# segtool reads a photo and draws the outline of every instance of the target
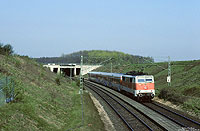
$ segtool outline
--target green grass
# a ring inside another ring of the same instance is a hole
[[[0,76],[11,76],[14,80],[16,84],[15,91],[17,95],[14,101],[10,103],[4,105],[0,107],[0,130],[51,130],[65,130],[76,127],[82,124],[81,96],[78,94],[79,88],[76,84],[76,82],[72,82],[68,79],[57,75],[51,72],[46,68],[44,68],[36,62],[31,59],[27,57],[17,56],[4,56],[0,55]],[[95,129],[102,130],[104,126],[99,117],[99,115],[88,94],[84,92],[84,116],[85,120],[84,125],[76,130],[87,130],[91,131]],[[94,125],[92,126],[88,126],[88,123]]]
[[[151,64],[145,64],[123,65],[113,65],[113,72],[124,73],[128,72],[132,70],[137,71],[141,71],[154,75],[155,78],[156,96],[172,102],[175,104],[182,106],[183,109],[189,111],[195,112],[196,114],[200,116],[200,60],[195,60],[197,61],[182,61],[172,62],[171,65],[172,80],[171,87],[169,87],[167,81],[166,83],[168,72],[168,63],[166,62]],[[110,66],[106,66],[102,67],[97,70],[98,71],[110,72]]]

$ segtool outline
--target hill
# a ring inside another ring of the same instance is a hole
[[[113,64],[117,63],[120,64],[125,63],[129,64],[142,63],[147,63],[155,61],[152,59],[154,58],[148,57],[136,56],[128,54],[126,54],[122,52],[112,51],[96,50],[93,50],[89,51],[82,51],[76,52],[69,54],[65,54],[60,57],[49,57],[37,58],[36,60],[41,63],[75,63],[79,64],[80,62],[80,56],[82,55],[84,59],[83,60],[85,64],[99,64],[105,61],[107,61],[110,63],[112,62]],[[105,64],[104,62],[103,64]]]
[[[84,93],[83,101],[84,113],[84,117],[85,123],[81,126],[82,122],[81,97],[79,93],[79,88],[74,81],[73,83],[68,79],[57,75],[49,71],[49,69],[43,67],[35,61],[25,56],[11,55],[0,55],[0,80],[6,77],[11,78],[14,83],[14,101],[7,103],[1,103],[0,110],[0,130],[51,130],[66,130],[80,126],[80,128],[73,130],[102,130],[104,126],[99,117],[99,115],[88,94],[89,93]],[[95,118],[95,121],[92,119]],[[2,97],[1,93],[0,97]],[[4,88],[8,89],[7,87]]]
[[[171,69],[172,81],[171,86],[168,86],[167,79],[168,72],[167,67],[168,69],[168,63],[166,62],[150,64],[125,64],[118,66],[120,65],[113,65],[113,72],[124,73],[131,71],[142,71],[146,73],[154,75],[155,79],[156,95],[160,98],[170,101],[182,107],[184,110],[196,113],[200,116],[200,60],[195,60],[193,61],[176,61],[171,63]],[[105,66],[98,69],[97,71],[101,71],[110,72],[110,68],[109,66]]]

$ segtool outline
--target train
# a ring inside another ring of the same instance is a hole
[[[154,79],[153,75],[129,75],[120,73],[116,73],[98,72],[89,72],[88,75],[88,80],[94,82],[101,84],[105,86],[113,89],[130,95],[135,99],[139,101],[150,101],[154,98],[155,94],[155,90]]]

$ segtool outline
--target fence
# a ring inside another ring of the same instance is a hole
[[[14,92],[15,84],[11,77],[3,77],[5,78],[0,78],[0,106],[5,105],[3,104],[8,103],[14,100]]]

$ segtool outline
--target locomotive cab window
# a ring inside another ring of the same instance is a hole
[[[147,81],[148,83],[152,82],[152,79],[146,79],[146,83]]]
[[[145,81],[145,79],[138,79],[139,84],[140,83],[144,83]]]

